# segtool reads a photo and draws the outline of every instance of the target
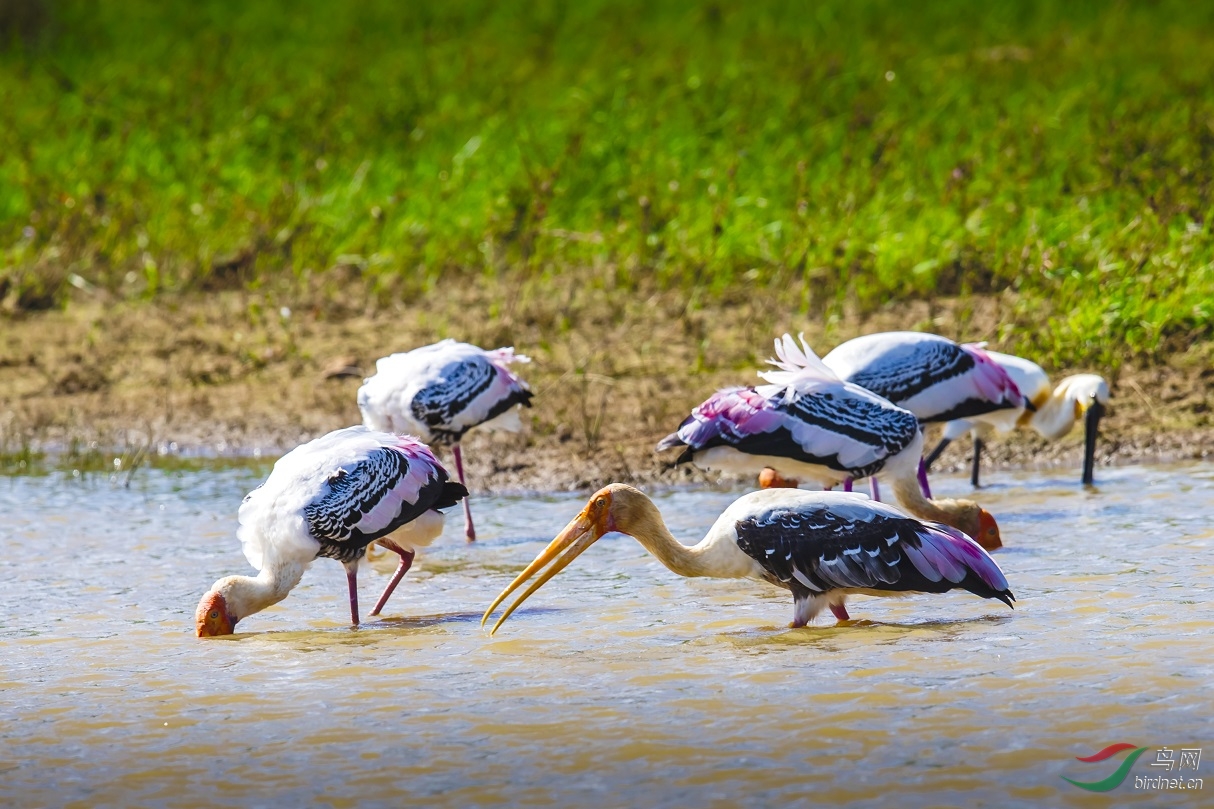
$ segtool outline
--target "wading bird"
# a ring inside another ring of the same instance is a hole
[[[794,602],[793,627],[803,627],[827,606],[840,621],[850,619],[844,603],[848,595],[898,596],[913,593],[941,593],[958,588],[1011,605],[1015,599],[999,566],[974,541],[947,526],[921,522],[892,507],[853,493],[768,489],[744,495],[726,509],[698,544],[686,547],[672,536],[654,503],[640,491],[623,484],[611,484],[594,495],[582,511],[492,603],[482,619],[482,625],[503,600],[550,562],[556,560],[504,613],[492,629],[493,633],[526,599],[603,535],[615,531],[630,535],[673,572],[688,577],[749,578],[764,580],[792,591]]]
[[[1092,484],[1098,427],[1110,400],[1108,383],[1098,375],[1081,374],[1065,377],[1052,391],[1047,374],[1039,365],[1027,359],[991,351],[986,354],[1007,372],[1033,409],[1026,407],[1018,409],[1016,421],[1010,425],[1004,417],[991,421],[983,414],[949,422],[945,425],[943,438],[927,457],[925,463],[928,469],[952,441],[969,432],[973,440],[971,482],[976,488],[979,484],[980,462],[984,436],[992,431],[1006,433],[1014,427],[1028,426],[1048,440],[1056,440],[1067,434],[1078,420],[1084,420],[1085,430],[1082,481],[1086,486]]]
[[[914,414],[855,384],[841,381],[802,340],[800,348],[788,334],[774,342],[777,358],[768,361],[780,370],[759,373],[768,385],[720,390],[695,409],[676,431],[657,444],[658,451],[679,447],[683,449],[675,463],[691,462],[703,468],[750,475],[763,473],[768,485],[795,484],[782,478],[809,478],[828,488],[880,472],[892,478],[895,497],[907,511],[918,517],[959,528],[990,551],[1002,547],[995,519],[971,500],[931,499],[923,494],[916,477],[924,441]],[[766,467],[777,474],[764,473]]]
[[[416,549],[430,544],[442,532],[443,518],[437,509],[453,506],[467,494],[464,485],[449,481],[447,473],[427,447],[414,438],[372,431],[360,426],[337,430],[292,450],[277,461],[268,479],[246,496],[240,508],[238,536],[247,560],[260,572],[256,577],[232,576],[217,580],[199,603],[195,617],[198,637],[231,635],[237,622],[284,599],[314,559],[322,557],[340,560],[346,568],[352,624],[359,624],[356,577],[358,564],[373,541],[401,556],[401,562],[372,613],[378,614],[412,562]]]
[[[1010,430],[1026,401],[1012,379],[978,344],[958,344],[941,336],[916,332],[885,332],[862,336],[839,345],[821,360],[844,380],[861,386],[914,413],[921,425],[983,415],[991,424],[1002,420]],[[925,497],[931,496],[924,463],[919,462],[918,478]]]
[[[518,405],[530,407],[531,392],[527,384],[509,369],[510,364],[530,362],[529,357],[514,354],[513,348],[501,348],[491,351],[447,338],[439,343],[378,359],[375,375],[367,379],[358,392],[357,400],[365,425],[372,429],[417,436],[427,444],[451,447],[459,482],[466,484],[460,446],[463,436],[475,427],[513,432],[521,430]],[[464,502],[466,539],[475,541],[475,533],[469,502],[465,497]]]

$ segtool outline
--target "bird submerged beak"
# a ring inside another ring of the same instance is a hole
[[[233,634],[234,627],[238,619],[231,616],[228,610],[225,598],[220,592],[208,592],[199,603],[196,613],[196,631],[197,637],[213,637]]]
[[[491,630],[491,636],[523,602],[576,558],[602,536],[614,529],[610,527],[610,495],[599,495],[595,497],[527,567],[513,582],[498,595],[483,615],[481,624],[482,629],[491,614],[508,596],[555,558],[555,563],[536,580],[503,614]]]
[[[1082,481],[1083,485],[1094,485],[1094,459],[1099,423],[1105,412],[1105,407],[1101,402],[1093,400],[1087,409],[1085,416],[1085,442]]]

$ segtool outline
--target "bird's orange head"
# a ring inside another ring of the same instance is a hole
[[[760,489],[779,488],[798,488],[799,484],[798,480],[783,477],[778,471],[769,467],[765,467],[761,472],[758,479]]]
[[[980,509],[978,535],[975,539],[979,545],[989,552],[997,550],[1003,546],[998,525],[993,515],[984,509]]]
[[[198,637],[213,637],[233,634],[234,628],[239,618],[230,613],[226,599],[221,592],[211,590],[203,597],[198,606],[196,613],[196,631]]]

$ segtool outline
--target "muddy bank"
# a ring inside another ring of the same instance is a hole
[[[150,304],[84,300],[62,310],[0,323],[0,452],[57,451],[81,441],[117,451],[145,444],[178,452],[273,455],[328,430],[358,422],[355,392],[377,357],[451,336],[490,347],[511,344],[534,360],[522,369],[536,394],[524,436],[473,436],[465,443],[474,490],[589,488],[611,480],[676,482],[699,479],[699,474],[655,455],[652,446],[718,386],[752,383],[776,333],[801,330],[821,352],[858,333],[893,328],[925,328],[967,340],[996,335],[1001,301],[994,297],[901,305],[867,316],[820,324],[761,299],[694,308],[673,294],[615,300],[602,291],[558,283],[546,297],[508,288],[434,292],[394,308],[328,295],[322,308],[286,295],[250,291],[181,298]],[[1113,384],[1114,405],[1101,427],[1100,465],[1206,457],[1214,450],[1214,376],[1209,345],[1197,345],[1147,367],[1048,369],[1054,379],[1074,371],[1103,371]],[[987,468],[1073,468],[1077,480],[1082,440],[1078,429],[1061,441],[1050,444],[1028,432],[987,444]],[[941,459],[939,469],[965,468],[969,442],[961,442]]]

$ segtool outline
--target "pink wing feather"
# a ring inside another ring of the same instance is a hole
[[[967,536],[949,526],[937,523],[924,523],[919,535],[922,544],[917,551],[908,544],[901,547],[922,574],[933,581],[939,581],[942,577],[956,584],[963,580],[970,570],[992,588],[999,591],[1008,589],[1007,580],[996,562],[975,542]]]
[[[774,409],[772,401],[752,389],[739,387],[720,390],[692,411],[691,415],[678,430],[676,434],[681,441],[689,446],[700,447],[719,436],[732,436],[737,438],[770,431],[775,428],[782,416]]]
[[[993,360],[979,344],[970,343],[959,346],[973,358],[976,364],[971,377],[982,397],[992,402],[1004,401],[1015,407],[1024,407],[1025,400],[1015,383],[1005,369]]]
[[[390,488],[385,490],[375,504],[353,527],[364,534],[375,534],[391,524],[402,512],[417,503],[422,487],[447,477],[447,473],[430,449],[416,438],[409,436],[393,436],[393,442],[384,444],[383,449],[394,451],[403,456],[407,463],[407,472]]]

